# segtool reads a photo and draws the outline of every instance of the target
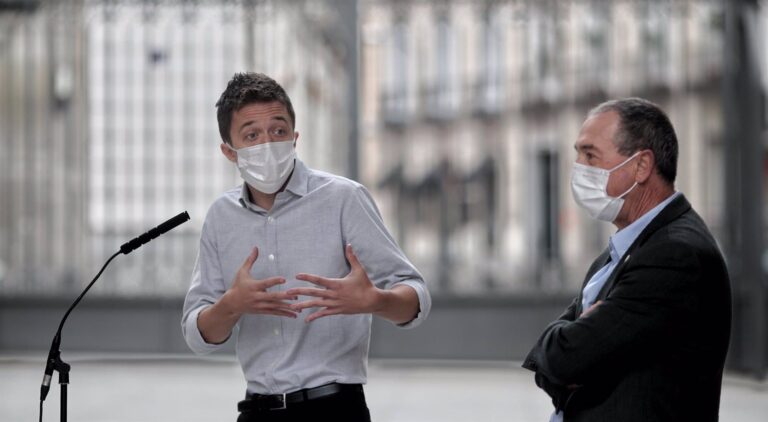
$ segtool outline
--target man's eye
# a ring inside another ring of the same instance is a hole
[[[255,140],[257,137],[258,136],[254,133],[249,133],[246,135],[246,139],[249,140]]]

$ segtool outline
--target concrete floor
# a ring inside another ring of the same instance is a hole
[[[230,358],[203,359],[177,356],[70,356],[65,353],[64,359],[72,365],[70,379],[68,420],[77,422],[212,421],[236,421],[235,403],[244,394],[244,384],[238,365]],[[515,363],[499,362],[455,362],[371,361],[369,369],[369,383],[365,389],[373,420],[377,422],[447,422],[472,420],[528,422],[547,421],[551,410],[548,398],[533,385],[532,375]],[[45,356],[0,356],[0,422],[38,421],[39,391]],[[768,419],[768,384],[728,376],[724,383],[721,410],[721,422],[763,422]],[[58,421],[60,389],[55,375],[51,391],[45,403],[44,421]]]

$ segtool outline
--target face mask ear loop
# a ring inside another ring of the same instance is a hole
[[[621,163],[607,171],[610,173],[611,173],[619,168],[620,168],[630,161],[631,160],[638,156],[642,151],[637,151],[636,153],[629,157]]]
[[[619,196],[618,195],[617,199],[622,199],[634,189],[638,184],[638,182],[635,182],[629,189]]]
[[[607,172],[611,173],[615,170],[623,166],[631,160],[638,156],[642,151],[637,151],[637,152],[628,158],[623,162],[611,169]],[[633,185],[626,191],[617,197],[616,198],[618,199],[622,199],[628,194],[639,184],[636,180]]]

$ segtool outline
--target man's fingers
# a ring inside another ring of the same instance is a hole
[[[259,254],[258,247],[254,247],[246,259],[241,267],[241,270],[249,273]]]
[[[265,299],[273,301],[295,301],[299,299],[297,295],[290,294],[287,292],[265,292]]]
[[[312,288],[293,288],[286,291],[286,294],[293,296],[304,296],[317,297],[321,298],[330,299],[335,298],[335,293],[326,289]]]
[[[259,313],[267,315],[281,316],[285,317],[294,318],[294,320],[298,316],[295,312],[278,310],[266,310],[268,311],[257,312]]]
[[[254,304],[254,307],[257,308],[267,309],[272,308],[274,309],[281,308],[288,310],[290,310],[293,304],[276,297],[270,297],[262,300]]]
[[[300,312],[304,310],[304,309],[313,308],[327,307],[333,304],[327,300],[321,299],[312,299],[314,300],[309,300],[293,304],[290,307],[290,309],[296,312]]]
[[[265,279],[256,281],[255,286],[260,290],[265,290],[280,284],[284,284],[286,281],[283,277],[272,277]]]
[[[309,282],[326,288],[336,288],[337,282],[331,279],[326,278],[311,274],[299,273],[301,274],[296,275],[296,279]]]
[[[250,313],[263,314],[272,314],[276,312],[280,312],[282,314],[286,314],[296,315],[296,312],[292,308],[292,304],[285,302],[277,300],[266,300],[264,301],[260,301],[252,304],[250,308]]]
[[[597,309],[603,302],[604,301],[600,300],[590,306],[587,310],[582,313],[581,317],[585,317],[589,315]]]
[[[351,244],[347,244],[345,248],[345,254],[348,261],[352,270],[356,270],[365,271],[362,265],[359,261],[355,253],[354,252]]]
[[[342,313],[338,310],[331,308],[327,308],[311,314],[305,319],[305,323],[309,323],[315,320],[326,316],[335,315]]]

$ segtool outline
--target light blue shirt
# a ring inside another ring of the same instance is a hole
[[[254,246],[259,246],[259,255],[251,270],[251,275],[258,280],[281,275],[287,280],[285,284],[272,287],[270,291],[281,291],[296,287],[315,287],[294,277],[299,273],[309,273],[333,278],[346,276],[351,270],[345,256],[345,245],[350,243],[373,284],[386,290],[396,285],[406,285],[414,289],[418,296],[420,311],[404,328],[418,326],[430,311],[431,299],[422,276],[406,257],[386,228],[372,198],[364,186],[348,179],[308,168],[297,159],[295,169],[284,191],[277,194],[273,207],[266,210],[252,203],[245,187],[230,190],[217,199],[207,213],[201,235],[199,252],[183,311],[182,330],[187,343],[195,353],[204,354],[220,348],[220,344],[208,344],[200,334],[197,324],[198,313],[217,301],[231,285],[236,273]],[[318,308],[305,309],[296,319],[269,315],[245,314],[238,321],[236,352],[246,378],[248,392],[264,394],[284,393],[334,382],[347,383],[365,383],[372,316],[368,314],[327,316],[308,323],[303,319]]]
[[[585,286],[582,293],[582,312],[586,311],[594,302],[599,293],[629,248],[648,225],[667,205],[680,195],[680,192],[676,192],[628,226],[612,235],[609,239],[609,247],[610,261],[593,275]],[[550,422],[563,422],[563,412],[558,412],[551,415]]]

